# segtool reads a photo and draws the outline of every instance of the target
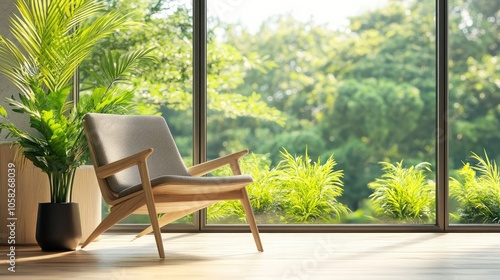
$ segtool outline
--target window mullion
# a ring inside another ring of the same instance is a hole
[[[207,0],[193,0],[193,76],[193,160],[193,164],[197,164],[206,161],[207,126],[207,74],[206,58],[207,50]],[[205,222],[206,210],[198,211],[198,219],[194,218],[200,231]]]
[[[449,224],[448,193],[448,151],[449,147],[448,130],[448,120],[447,116],[448,108],[448,0],[437,0],[436,27],[437,34],[436,47],[436,75],[437,97],[437,127],[436,140],[437,158],[436,160],[437,164],[436,177],[437,175],[436,218],[437,226],[445,232]]]

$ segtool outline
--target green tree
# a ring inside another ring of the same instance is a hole
[[[168,0],[108,1],[109,9],[135,13],[135,20],[142,24],[142,28],[132,31],[120,32],[114,37],[102,42],[99,49],[106,49],[111,48],[124,51],[136,47],[154,48],[153,54],[159,58],[159,64],[146,70],[144,75],[133,80],[137,89],[136,98],[139,112],[146,114],[157,114],[168,115],[168,121],[173,133],[180,136],[178,141],[181,151],[191,151],[192,115],[192,69],[193,65],[192,56],[192,12],[190,7],[185,5],[182,1]],[[282,124],[284,119],[280,112],[263,102],[258,92],[253,92],[249,95],[243,95],[234,90],[242,81],[247,62],[253,60],[252,56],[243,56],[235,50],[232,46],[216,41],[214,34],[210,33],[208,37],[208,54],[210,58],[208,66],[208,110],[219,118],[225,118],[234,119],[243,117]],[[215,139],[217,143],[224,143],[223,139]],[[100,52],[96,52],[93,56],[100,56]]]
[[[370,78],[361,83],[351,79],[342,81],[338,89],[338,96],[330,107],[330,112],[324,117],[330,121],[321,123],[324,127],[325,138],[329,139],[335,153],[345,154],[350,151],[349,157],[342,157],[341,167],[347,174],[351,174],[353,180],[345,181],[353,191],[347,195],[356,202],[369,194],[365,184],[369,182],[364,180],[370,180],[379,174],[378,168],[372,168],[376,162],[382,160],[389,161],[409,155],[417,149],[414,137],[422,127],[419,120],[425,109],[425,103],[418,89],[408,84],[398,84],[390,80],[378,80],[374,78]],[[349,149],[356,143],[356,149]],[[351,207],[356,207],[351,199]],[[368,176],[362,176],[366,172]],[[411,162],[414,159],[407,159]],[[358,161],[353,159],[363,159]]]
[[[500,104],[500,94],[498,82],[500,78],[500,67],[498,55],[500,47],[500,35],[498,31],[500,27],[500,5],[499,1],[477,0],[456,0],[450,8],[449,24],[450,52],[449,58],[450,74],[450,111],[449,115],[450,133],[450,168],[460,168],[463,160],[467,159],[470,152],[480,150],[487,149],[491,155],[500,155],[500,148],[497,144],[500,137],[499,131],[491,128],[499,126],[500,108],[496,105]]]
[[[246,56],[250,56],[255,53],[266,62],[266,68],[254,67],[247,70],[243,83],[236,89],[244,95],[249,95],[254,91],[259,91],[268,104],[282,111],[286,118],[286,125],[280,126],[270,123],[261,123],[241,122],[240,126],[253,127],[251,133],[260,137],[260,141],[267,144],[255,146],[256,150],[262,153],[271,153],[273,164],[277,164],[279,160],[279,150],[285,146],[290,152],[301,152],[307,143],[310,147],[309,152],[314,158],[321,155],[326,147],[320,131],[315,127],[318,122],[318,115],[324,107],[324,103],[335,81],[333,76],[320,70],[324,62],[325,53],[331,51],[327,38],[334,36],[334,32],[329,30],[323,26],[318,26],[311,22],[300,22],[286,15],[268,19],[262,24],[258,31],[253,33],[242,26],[230,25],[224,28],[226,42],[233,46]]]
[[[249,70],[239,91],[244,93],[261,88],[264,99],[287,115],[287,123],[283,128],[261,125],[259,129],[266,130],[264,141],[268,144],[256,148],[263,152],[269,152],[277,158],[275,150],[281,145],[292,151],[299,151],[307,140],[312,155],[337,154],[340,167],[346,171],[345,183],[351,190],[341,199],[353,207],[370,193],[366,184],[381,172],[373,166],[381,160],[391,161],[400,158],[408,158],[408,162],[432,161],[434,145],[435,78],[434,71],[435,59],[434,6],[415,3],[408,6],[395,1],[385,7],[350,19],[349,33],[332,30],[327,27],[309,22],[300,22],[287,15],[266,20],[256,33],[251,33],[243,27],[227,27],[227,41],[245,55],[254,52],[275,64],[264,73],[256,69]],[[363,149],[350,149],[361,145]]]

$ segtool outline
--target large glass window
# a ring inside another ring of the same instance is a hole
[[[246,148],[251,152],[243,160],[243,171],[252,175],[255,181],[248,189],[258,222],[262,224],[436,224],[435,148],[436,98],[436,6],[435,1],[366,1],[358,0],[345,2],[327,1],[288,1],[284,0],[242,1],[208,0],[208,139],[208,159]],[[244,214],[238,202],[225,202],[209,207],[207,215],[210,224],[232,224],[244,222]]]
[[[137,28],[124,32],[119,30],[112,39],[101,42],[93,56],[101,56],[103,51],[110,50],[121,52],[137,49],[146,49],[153,48],[151,53],[159,59],[157,63],[146,65],[142,75],[134,78],[131,86],[135,88],[135,101],[137,105],[133,113],[149,115],[161,115],[165,117],[182,156],[189,167],[193,161],[192,83],[192,70],[193,66],[192,51],[193,39],[192,2],[184,0],[166,0],[162,1],[150,0],[135,1],[125,0],[109,1],[109,7],[131,15],[138,24]],[[132,215],[119,222],[123,224],[149,224],[149,217],[145,215]],[[192,215],[177,221],[177,223],[194,223]],[[109,207],[103,202],[103,217],[109,213]],[[81,82],[86,83],[86,74],[81,72]],[[86,94],[83,90],[81,94]]]
[[[449,36],[450,40],[449,51],[449,112],[450,142],[449,155],[450,175],[449,188],[450,200],[450,224],[500,224],[500,176],[497,164],[500,159],[500,130],[500,64],[498,60],[500,45],[499,27],[500,23],[499,15],[500,2],[496,1],[476,0],[451,0],[449,10]]]
[[[95,57],[110,49],[119,51],[152,47],[160,62],[146,69],[143,76],[133,78],[138,114],[159,114],[165,117],[187,165],[203,159],[205,143],[207,160],[244,149],[251,151],[242,161],[243,172],[253,175],[254,181],[248,189],[258,223],[268,225],[332,225],[365,224],[369,227],[399,225],[447,229],[442,221],[446,214],[451,225],[498,224],[500,215],[500,176],[497,169],[500,109],[498,51],[500,47],[498,1],[478,0],[356,0],[345,2],[321,0],[202,0],[121,0],[105,2],[112,8],[132,13],[142,26],[132,31],[120,32],[100,45]],[[229,225],[246,223],[239,201],[216,203],[206,211],[206,222],[190,216],[178,222],[199,225]],[[203,59],[196,66],[193,58],[206,55],[194,50],[193,30],[203,30],[204,21],[193,21],[193,6],[207,3],[206,74]],[[207,119],[207,129],[193,122],[194,104],[203,106],[204,96],[207,101]],[[207,77],[207,87],[193,97],[193,85],[202,85],[204,81],[194,81],[193,68]],[[445,147],[437,139],[439,132],[444,111],[449,135]],[[448,14],[449,49],[441,49],[445,34],[437,31]],[[149,224],[149,217],[137,215],[124,219],[123,224]],[[449,97],[445,88],[436,89],[443,79],[443,72],[448,80]],[[447,167],[444,177],[437,165]],[[230,170],[219,170],[216,175],[229,174]],[[80,73],[82,83],[86,82],[86,73]],[[449,71],[442,64],[447,56]],[[443,193],[449,193],[449,198],[440,199]],[[103,204],[104,216],[109,207]]]

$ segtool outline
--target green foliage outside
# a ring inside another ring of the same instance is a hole
[[[424,162],[404,168],[402,160],[395,164],[381,162],[383,175],[368,184],[373,191],[362,210],[351,211],[348,207],[338,201],[344,190],[342,180],[343,172],[335,169],[336,163],[332,156],[322,165],[320,159],[313,163],[308,155],[294,157],[285,149],[281,153],[282,160],[276,168],[271,168],[270,156],[251,153],[241,160],[242,173],[249,174],[254,178],[254,182],[247,187],[251,203],[258,222],[264,224],[296,224],[368,222],[373,223],[406,223],[433,224],[435,217],[435,185],[429,163]],[[471,167],[470,163],[466,163],[458,173],[458,178],[450,177],[450,196],[459,202],[459,208],[452,213],[452,222],[465,223],[500,223],[500,172],[495,161],[491,161],[485,151],[484,159],[473,152],[472,157],[478,164]],[[245,222],[245,214],[239,201],[223,201],[209,207],[208,216],[209,223],[228,223],[233,224]],[[125,222],[148,223],[148,218],[144,215],[132,215]],[[232,174],[229,168],[224,168],[212,173],[217,176],[227,176]],[[190,217],[181,220],[176,223],[190,223]]]
[[[458,171],[457,178],[450,178],[450,196],[459,202],[458,210],[452,216],[456,222],[463,223],[472,223],[476,224],[491,223],[500,224],[500,172],[496,163],[494,160],[490,160],[486,152],[483,157],[473,153],[471,157],[478,163],[472,167],[470,163],[465,163],[463,167]]]
[[[253,176],[254,182],[247,187],[252,205],[259,223],[307,223],[337,223],[351,211],[336,199],[342,195],[343,187],[341,179],[343,174],[341,170],[335,170],[336,163],[332,155],[322,164],[320,159],[313,163],[306,150],[305,156],[294,156],[284,149],[281,153],[282,161],[274,168],[270,169],[270,162],[267,156],[252,154],[242,161],[242,171]],[[210,207],[208,213],[208,221],[212,223],[233,223],[245,221],[244,211],[239,201],[228,201],[218,203]],[[228,175],[227,170],[214,174],[221,175]]]
[[[435,184],[432,180],[433,175],[427,163],[421,163],[404,169],[402,161],[394,165],[386,162],[382,163],[384,174],[368,185],[374,191],[370,196],[370,206],[375,212],[374,221],[389,223],[393,222],[404,223],[433,223],[435,218]],[[457,209],[451,209],[451,223],[476,224],[500,224],[500,172],[495,161],[490,159],[485,150],[484,158],[472,152],[471,159],[476,162],[474,166],[469,162],[465,162],[462,168],[456,172],[456,176],[450,176],[449,185],[449,196],[458,203]]]
[[[420,168],[423,161],[435,166],[436,128],[436,0],[411,1],[388,1],[387,5],[350,17],[344,30],[338,30],[311,21],[303,22],[286,15],[269,18],[255,32],[238,23],[227,23],[218,18],[209,17],[207,54],[208,106],[207,152],[210,159],[244,148],[267,158],[253,159],[256,170],[248,171],[256,178],[253,203],[263,221],[282,223],[320,223],[339,222],[334,210],[325,217],[318,217],[305,207],[271,201],[270,197],[281,200],[300,192],[284,194],[286,183],[276,173],[285,166],[280,152],[284,147],[291,155],[301,155],[305,146],[310,147],[304,158],[327,158],[335,154],[335,170],[343,170],[341,180],[345,192],[334,198],[353,211],[346,214],[340,210],[340,222],[432,222],[433,217],[426,211],[435,209],[428,197],[430,181],[435,180],[435,172]],[[500,74],[499,2],[487,0],[457,0],[449,5],[449,120],[449,159],[450,175],[461,169],[470,152],[486,149],[498,160],[500,153],[500,130],[492,128],[500,127],[500,93],[498,85]],[[146,25],[140,32],[123,32],[101,43],[101,49],[113,48],[124,51],[138,46],[155,48],[154,53],[160,60],[160,64],[147,70],[147,74],[134,80],[138,110],[144,114],[161,114],[167,119],[183,156],[189,159],[192,148],[192,8],[174,0],[108,0],[110,9],[136,12],[136,20]],[[407,180],[408,187],[423,197],[412,201],[409,197],[403,198],[415,205],[390,218],[381,212],[373,200],[376,182],[394,186],[397,178]],[[225,206],[209,210],[209,219],[220,222],[235,222],[243,216],[240,208]],[[311,183],[304,180],[297,188]],[[419,182],[423,190],[417,192]],[[408,167],[401,166],[402,159]]]

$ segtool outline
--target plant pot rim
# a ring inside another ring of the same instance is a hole
[[[78,204],[78,202],[39,202],[39,204]]]

